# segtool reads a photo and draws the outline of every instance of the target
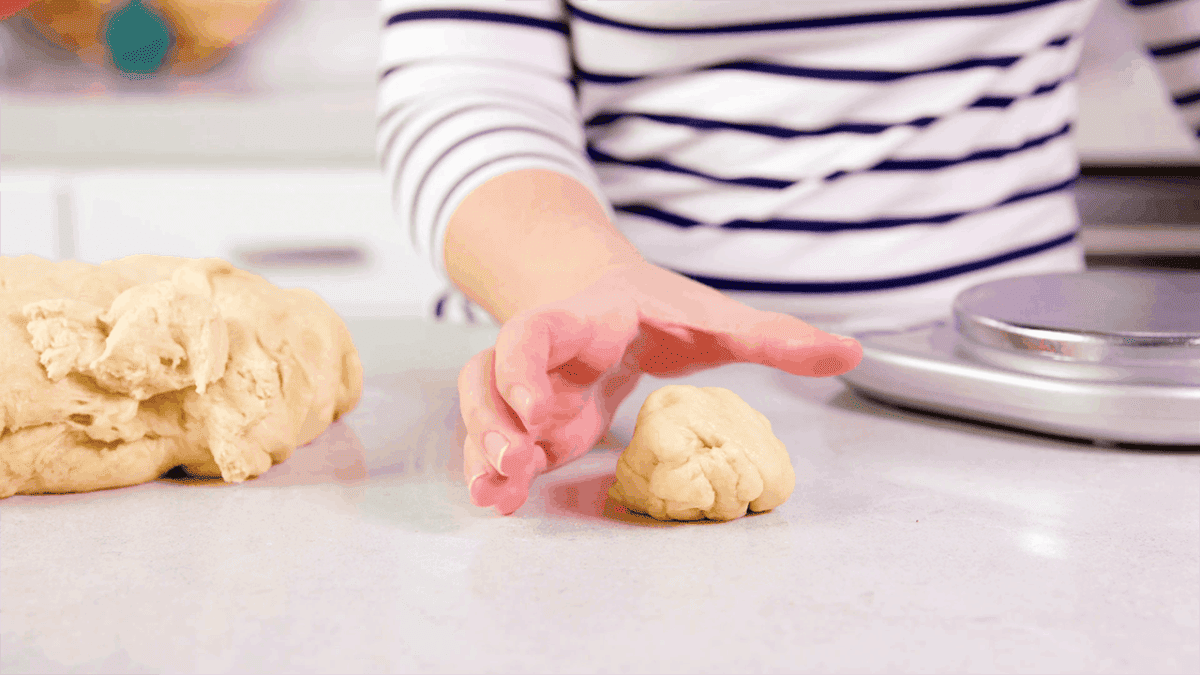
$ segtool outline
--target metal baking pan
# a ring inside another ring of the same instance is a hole
[[[1200,445],[1200,274],[1181,272],[1086,271],[1007,278],[974,286],[959,294],[947,319],[898,331],[879,331],[856,334],[865,352],[860,366],[839,377],[853,389],[871,398],[910,408],[1104,443]]]

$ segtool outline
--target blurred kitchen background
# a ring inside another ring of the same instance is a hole
[[[126,5],[127,0],[54,0],[79,8],[73,23],[24,14],[0,24],[0,253],[97,262],[136,253],[222,257],[285,286],[311,286],[346,316],[425,315],[441,287],[427,266],[406,251],[375,156],[375,80],[379,27],[378,0],[243,0],[230,9],[224,0],[172,0],[187,48],[157,76],[147,76],[125,63],[126,73],[106,62],[94,30],[102,15]],[[1138,266],[1200,270],[1200,140],[1178,119],[1121,3],[1105,0],[1087,33],[1079,80],[1082,98],[1076,133],[1086,170],[1077,190],[1090,266]]]

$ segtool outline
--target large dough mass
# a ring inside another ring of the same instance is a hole
[[[745,515],[747,511],[770,511],[787,500],[795,487],[795,474],[784,444],[773,434],[768,419],[729,390],[717,387],[700,388],[686,385],[668,385],[650,394],[640,410],[631,442],[619,458],[615,482],[608,495],[633,510],[661,520],[731,520]]]
[[[328,425],[357,404],[362,391],[362,367],[344,322],[312,291],[283,289],[221,260],[136,256],[96,265],[73,261],[51,262],[32,256],[0,259],[0,495],[76,492],[132,485],[152,480],[178,465],[195,476],[219,476],[232,483],[259,475],[323,432]]]

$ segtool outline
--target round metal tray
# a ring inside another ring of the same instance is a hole
[[[1032,367],[1042,373],[1047,359],[1058,364],[1169,367],[1192,361],[1200,362],[1200,275],[1183,272],[1090,271],[1007,278],[975,286],[959,294],[952,307],[956,331],[967,340],[967,348],[995,359],[998,351],[1012,357],[1007,364],[1021,371]]]
[[[1186,272],[1090,271],[1007,278],[974,286],[959,294],[947,319],[895,331],[875,331],[857,335],[865,352],[859,367],[840,376],[849,386],[870,397],[910,408],[1057,435],[1111,443],[1200,446],[1200,275]]]

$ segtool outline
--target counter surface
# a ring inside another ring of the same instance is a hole
[[[646,378],[620,410],[608,442],[571,465],[539,479],[529,502],[509,518],[470,505],[463,478],[456,380],[461,363],[494,340],[494,329],[441,325],[415,320],[372,320],[351,323],[369,375],[357,410],[262,477],[240,485],[168,479],[130,488],[76,495],[14,497],[0,502],[0,669],[4,672],[714,672],[1075,672],[1180,673],[1200,671],[1200,454],[1193,450],[1112,449],[902,411],[859,398],[835,379],[805,379],[757,366],[729,366],[674,381],[729,388],[767,415],[791,454],[799,481],[792,499],[774,511],[724,523],[665,524],[625,512],[605,499],[621,445],[629,440],[640,403],[665,381]]]

